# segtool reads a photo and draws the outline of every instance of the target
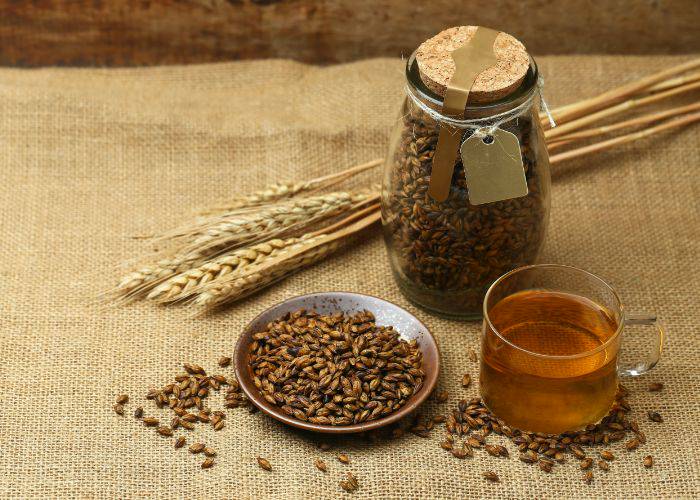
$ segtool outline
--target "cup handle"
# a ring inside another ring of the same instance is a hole
[[[656,336],[654,344],[646,359],[641,361],[630,367],[618,367],[619,375],[628,376],[639,376],[651,370],[657,363],[661,356],[665,334],[664,329],[661,323],[655,315],[647,315],[642,314],[638,315],[625,315],[624,325],[644,325],[656,327]]]

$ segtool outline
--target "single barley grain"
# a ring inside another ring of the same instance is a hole
[[[359,487],[359,483],[355,475],[351,472],[347,472],[346,475],[347,477],[347,481],[352,485],[355,490]]]
[[[653,465],[653,458],[651,455],[647,455],[643,460],[643,465],[647,468],[651,468]]]
[[[123,416],[124,414],[124,408],[122,404],[121,404],[118,403],[113,406],[113,409],[118,415]]]
[[[634,431],[640,444],[645,444],[646,442],[646,436],[644,432],[640,430],[636,431]]]
[[[473,451],[471,447],[467,444],[463,443],[461,447],[452,449],[452,455],[459,459],[464,459],[468,457],[473,457]]]
[[[185,363],[183,366],[187,372],[191,375],[198,375],[196,374],[206,375],[206,373],[204,369],[200,366],[196,364]]]
[[[267,471],[271,471],[272,467],[269,461],[264,458],[260,457],[257,457],[257,462],[259,466],[263,469]]]
[[[202,452],[205,448],[205,444],[201,443],[193,443],[188,449],[190,453],[196,454]]]
[[[181,448],[186,444],[186,440],[183,436],[179,436],[175,442],[174,446],[176,449]]]
[[[482,474],[485,479],[486,479],[491,482],[499,482],[499,477],[495,472],[491,471],[486,471]]]
[[[211,468],[214,464],[214,459],[212,458],[207,458],[202,462],[201,467],[202,469],[206,469]]]
[[[659,382],[653,382],[655,383],[651,383],[648,387],[648,391],[651,392],[657,392],[663,390],[664,386],[664,384]]]
[[[625,443],[625,447],[629,452],[638,448],[640,444],[640,440],[638,438],[634,438]]]
[[[316,459],[314,463],[314,464],[316,467],[318,469],[323,472],[327,472],[327,467],[326,463],[322,460],[320,459]]]
[[[446,391],[437,391],[435,394],[435,398],[438,403],[443,403],[449,400],[449,393]]]
[[[659,423],[664,421],[662,417],[658,412],[650,411],[649,410],[648,415],[648,416],[651,421]]]
[[[169,437],[173,435],[173,432],[171,428],[163,426],[159,426],[156,430],[161,436]]]
[[[129,399],[128,395],[124,394],[120,395],[119,395],[116,400],[116,403],[119,404],[123,405],[127,403]]]
[[[348,455],[346,454],[338,454],[337,458],[340,462],[344,464],[348,464],[350,463],[350,459]]]

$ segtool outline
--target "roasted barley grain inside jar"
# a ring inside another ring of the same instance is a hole
[[[470,26],[447,29],[422,44],[408,60],[406,70],[406,97],[392,138],[385,168],[382,197],[382,212],[384,235],[394,275],[403,293],[412,301],[439,314],[467,318],[479,318],[484,294],[489,285],[504,272],[536,261],[544,239],[549,215],[550,183],[549,165],[539,114],[539,77],[536,64],[519,41],[507,34]],[[448,113],[447,98],[455,73],[472,64],[467,57],[459,66],[453,59],[455,50],[473,43],[478,30],[493,36],[483,44],[492,60],[475,73],[466,104],[459,114]],[[439,181],[434,162],[443,127],[455,137],[456,150],[448,152],[448,175],[443,175],[444,196],[436,196],[434,189]],[[495,151],[506,151],[498,141],[502,136],[513,140],[508,159],[517,163],[504,170]]]

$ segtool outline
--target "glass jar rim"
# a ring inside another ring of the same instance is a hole
[[[456,120],[447,116],[442,113],[443,98],[427,87],[420,77],[416,56],[418,48],[411,55],[406,62],[405,75],[409,91],[417,98],[447,121],[458,123],[462,121],[468,123],[476,118],[487,119],[492,116],[508,112],[520,106],[531,98],[538,89],[539,71],[535,60],[530,55],[530,66],[522,82],[516,89],[505,96],[495,101],[476,105],[469,105],[465,107],[465,120]]]
[[[535,264],[516,268],[503,275],[493,282],[486,292],[483,302],[483,315],[484,319],[491,331],[497,335],[502,341],[511,347],[523,353],[531,356],[553,360],[571,360],[590,356],[607,349],[611,343],[617,340],[621,333],[624,326],[624,308],[619,296],[612,286],[598,276],[588,271],[572,266],[557,264]],[[551,355],[530,351],[506,339],[501,333],[493,324],[488,314],[487,304],[491,294],[495,288],[505,280],[518,273],[533,269],[548,269],[563,270],[581,274],[596,281],[611,294],[614,299],[620,318],[616,331],[609,339],[599,346],[593,349],[570,355]]]

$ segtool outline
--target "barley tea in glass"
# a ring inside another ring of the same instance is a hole
[[[480,388],[484,404],[498,417],[512,427],[527,431],[554,434],[581,429],[602,419],[609,411],[615,399],[620,375],[639,375],[650,370],[660,359],[664,334],[655,316],[632,316],[625,311],[616,292],[600,278],[583,270],[561,265],[535,265],[517,269],[498,279],[489,289],[484,300]],[[632,324],[653,326],[653,339],[625,339],[644,344],[647,353],[643,360],[624,366],[620,359],[624,327]]]

